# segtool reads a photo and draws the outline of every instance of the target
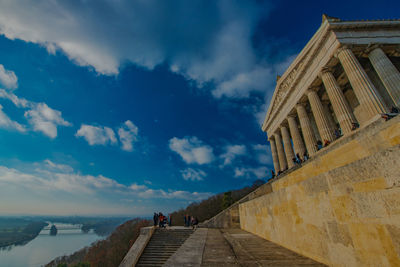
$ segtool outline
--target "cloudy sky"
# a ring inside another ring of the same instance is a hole
[[[79,214],[148,215],[155,211],[169,212],[217,193],[251,184],[256,179],[268,179],[272,164],[266,136],[260,129],[260,122],[264,117],[267,103],[273,92],[276,75],[282,73],[319,27],[322,13],[346,19],[373,19],[398,18],[400,5],[397,1],[382,1],[366,4],[362,1],[334,1],[321,4],[326,1],[196,0],[75,0],[0,0],[0,215],[13,214]]]

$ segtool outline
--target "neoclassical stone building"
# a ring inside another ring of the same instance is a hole
[[[274,167],[276,172],[293,167],[293,159],[297,153],[302,157],[306,151],[312,158],[317,152],[317,142],[332,141],[336,140],[335,131],[345,136],[351,134],[353,125],[359,125],[360,129],[381,118],[380,114],[389,112],[392,107],[400,105],[400,20],[344,21],[324,15],[321,26],[282,76],[277,78],[277,85],[261,130],[267,132],[270,143]]]

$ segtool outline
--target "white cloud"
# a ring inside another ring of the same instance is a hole
[[[133,151],[133,143],[137,141],[138,133],[138,127],[133,124],[130,120],[128,120],[124,123],[125,124],[118,129],[118,133],[120,141],[122,144],[122,149],[126,151]]]
[[[213,152],[213,148],[205,144],[200,140],[196,137],[185,137],[181,139],[175,137],[169,140],[169,148],[173,151],[180,155],[184,161],[188,164],[196,163],[200,165],[209,163],[213,161],[215,157]]]
[[[234,159],[240,156],[242,156],[246,155],[247,150],[245,145],[227,145],[224,150],[226,152],[219,156],[224,160],[223,165],[224,166],[231,164]]]
[[[196,170],[192,168],[188,168],[184,170],[181,170],[181,173],[184,180],[197,181],[201,181],[208,175],[203,171],[198,169]]]
[[[254,168],[235,168],[234,173],[234,177],[240,177],[251,178],[255,176],[256,177],[260,179],[262,178],[266,178],[268,174],[268,168],[266,167],[258,167]]]
[[[269,146],[267,145],[255,144],[257,145],[253,145],[252,147],[255,153],[255,156],[258,162],[262,164],[269,164],[272,162],[272,158]]]
[[[165,63],[169,64],[171,71],[178,73],[200,85],[210,82],[215,83],[214,97],[248,97],[250,91],[259,91],[267,88],[266,81],[270,78],[271,68],[267,63],[260,61],[252,43],[252,37],[261,15],[265,16],[269,10],[267,4],[259,1],[233,1],[219,0],[213,1],[193,0],[189,1],[179,0],[165,1],[149,0],[145,1],[137,0],[60,1],[44,0],[39,1],[18,0],[14,1],[0,1],[0,33],[11,39],[19,39],[45,46],[51,54],[61,51],[78,64],[82,66],[91,66],[98,72],[104,74],[118,74],[121,63],[129,61],[139,66],[151,69],[160,64]]]
[[[25,126],[22,125],[15,121],[13,121],[4,113],[2,104],[1,106],[0,104],[0,127],[3,128],[16,130],[20,132],[25,132],[26,130]]]
[[[6,88],[12,90],[17,88],[18,86],[18,79],[14,72],[9,70],[6,70],[2,64],[0,64],[0,84],[4,86]]]
[[[51,138],[57,137],[57,126],[69,126],[73,125],[69,122],[64,120],[60,111],[53,109],[49,107],[44,103],[33,104],[33,108],[25,112],[24,115],[32,126],[35,131],[41,132]]]
[[[51,138],[57,137],[57,126],[71,126],[71,123],[63,119],[62,114],[60,111],[51,108],[45,103],[38,103],[24,99],[19,97],[12,92],[0,88],[0,97],[12,101],[15,106],[19,108],[28,109],[28,110],[24,112],[24,116],[32,127],[34,131],[42,132],[42,133]],[[26,126],[23,126],[14,122],[12,122],[16,129],[22,132],[27,130]],[[11,73],[15,76],[13,72]],[[1,67],[0,70],[1,73]]]
[[[102,145],[113,144],[117,143],[117,140],[114,132],[111,128],[102,126],[97,126],[82,124],[80,128],[76,133],[75,136],[78,137],[83,137],[89,144],[90,145]]]
[[[42,163],[42,168],[45,168],[51,170],[56,170],[61,172],[65,172],[68,173],[73,172],[73,168],[71,166],[63,164],[59,164],[55,163],[52,161],[48,159],[44,160],[43,165]]]
[[[26,108],[31,107],[33,106],[31,102],[23,98],[21,98],[15,95],[14,93],[6,91],[7,90],[1,89],[0,90],[0,98],[8,99],[8,100],[12,101],[15,106],[19,108]]]
[[[122,184],[111,178],[100,175],[85,175],[75,171],[71,166],[54,162],[49,159],[42,162],[32,164],[32,170],[24,166],[24,172],[16,168],[11,168],[4,166],[0,166],[0,213],[32,213],[78,214],[91,214],[95,213],[102,214],[130,214],[135,213],[150,214],[154,208],[161,208],[160,199],[169,199],[168,204],[170,208],[178,208],[179,206],[171,207],[181,201],[199,201],[212,195],[207,192],[193,192],[168,189],[169,190],[151,188],[147,186],[134,183],[129,186]],[[153,207],[143,205],[136,207],[131,204],[143,199],[148,203],[154,200]],[[121,199],[131,203],[127,206],[121,203]]]
[[[34,131],[42,132],[44,134],[53,139],[53,138],[57,137],[57,126],[71,126],[72,124],[62,118],[62,113],[59,111],[51,108],[45,103],[38,103],[21,98],[16,95],[12,92],[0,89],[0,98],[8,99],[13,102],[16,107],[20,108],[29,109],[23,114],[33,128]],[[13,71],[5,70],[3,66],[0,63],[0,83],[3,83],[9,89],[16,89],[18,86],[17,80],[18,81],[17,77]],[[21,132],[26,130],[25,126],[22,126],[18,124],[17,127]]]
[[[271,67],[266,67],[256,66],[255,68],[247,72],[242,72],[235,75],[232,79],[221,82],[213,92],[212,92],[214,96],[218,98],[224,96],[235,98],[245,98],[249,97],[250,93],[256,91],[260,92],[264,92],[274,79]]]

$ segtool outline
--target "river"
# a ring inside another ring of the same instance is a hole
[[[37,237],[25,245],[17,246],[11,246],[5,249],[0,250],[0,267],[38,267],[48,263],[53,259],[59,256],[68,255],[84,247],[89,245],[95,241],[104,238],[91,231],[88,233],[84,233],[79,229],[62,229],[65,228],[76,228],[76,225],[60,223],[54,222],[54,223],[59,230],[56,236],[52,236],[49,234],[50,230],[42,230]]]

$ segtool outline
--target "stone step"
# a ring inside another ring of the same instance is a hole
[[[151,261],[157,260],[158,261],[162,259],[167,259],[172,255],[170,254],[166,255],[159,255],[145,256],[141,257],[142,262]]]
[[[169,229],[156,229],[153,235],[148,244],[144,250],[136,266],[160,266],[168,260],[185,241],[194,231],[191,229],[167,230]]]

